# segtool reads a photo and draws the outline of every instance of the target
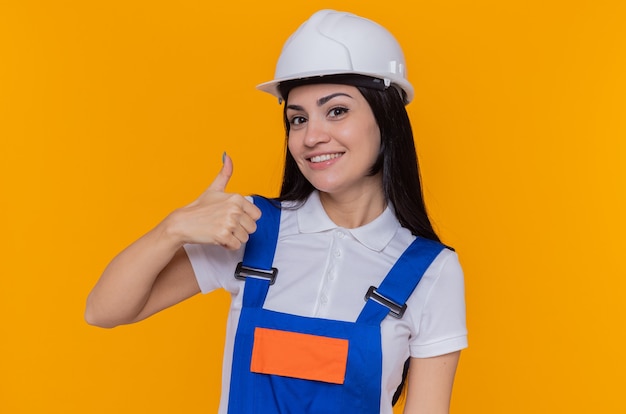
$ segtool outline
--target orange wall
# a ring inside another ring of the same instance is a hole
[[[82,319],[85,296],[111,257],[173,210],[197,197],[217,172],[223,150],[231,154],[237,168],[229,190],[276,195],[283,149],[280,108],[274,99],[254,90],[254,85],[270,78],[283,40],[314,10],[325,7],[349,10],[373,18],[392,30],[404,46],[417,99],[408,107],[414,124],[428,204],[444,240],[458,249],[466,272],[470,348],[462,354],[453,400],[453,413],[613,413],[626,411],[622,390],[625,370],[622,331],[624,322],[626,202],[626,3],[619,1],[464,0],[375,2],[353,1],[255,1],[212,4],[208,1],[24,1],[3,1],[0,6],[0,155],[1,212],[0,319],[0,413],[213,413],[217,404],[225,312],[228,299],[222,292],[195,298],[136,326],[105,330],[87,326]]]

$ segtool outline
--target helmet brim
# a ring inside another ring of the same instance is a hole
[[[339,75],[358,75],[381,79],[380,74],[364,73],[363,72],[330,70],[326,72],[317,71],[308,73],[300,73],[296,75],[272,80],[257,85],[256,89],[270,94],[281,100],[286,99],[281,94],[279,87],[281,83],[289,81],[301,81],[305,82],[308,79],[315,79],[315,83],[324,83],[318,79],[326,76]],[[393,86],[402,91],[406,105],[413,99],[414,93],[412,85],[406,79],[390,78],[383,78],[384,82]],[[335,80],[328,83],[339,83]],[[354,84],[347,81],[346,84]]]

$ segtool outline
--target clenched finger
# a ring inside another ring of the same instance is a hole
[[[261,210],[255,205],[251,202],[247,200],[245,200],[245,202],[242,206],[244,213],[245,213],[254,220],[258,220],[261,216]]]
[[[251,234],[255,232],[257,227],[256,222],[257,221],[248,215],[244,214],[240,219],[240,224],[243,229],[248,233],[246,234]]]

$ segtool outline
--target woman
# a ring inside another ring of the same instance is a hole
[[[424,208],[411,128],[404,105],[413,98],[413,89],[406,79],[403,53],[392,35],[376,23],[347,13],[324,10],[313,15],[286,42],[278,62],[275,79],[258,87],[283,101],[288,150],[280,199],[274,201],[224,193],[233,169],[232,159],[224,154],[222,169],[208,189],[194,202],[169,214],[161,223],[118,255],[109,265],[87,299],[86,321],[104,327],[136,322],[200,292],[223,288],[232,294],[224,358],[221,413],[336,412],[389,413],[409,365],[405,413],[447,413],[459,353],[466,345],[463,277],[456,254],[439,243]]]

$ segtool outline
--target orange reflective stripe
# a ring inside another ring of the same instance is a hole
[[[348,350],[348,340],[256,327],[255,331],[251,365],[251,372],[277,375],[340,384],[344,382]]]

